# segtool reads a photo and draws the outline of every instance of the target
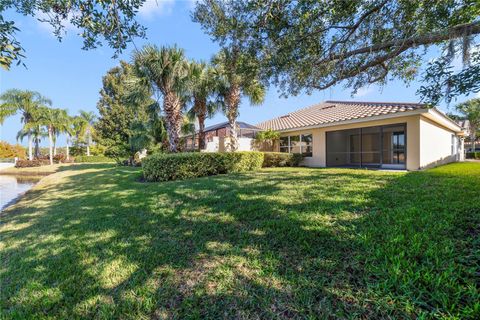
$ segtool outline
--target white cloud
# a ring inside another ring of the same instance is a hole
[[[361,97],[369,95],[374,89],[372,87],[368,86],[369,87],[363,87],[357,90],[357,93],[353,96],[356,97]]]
[[[172,13],[175,1],[176,0],[146,0],[142,7],[140,8],[138,13],[142,18],[147,19],[151,19],[156,16],[163,15],[167,15]]]

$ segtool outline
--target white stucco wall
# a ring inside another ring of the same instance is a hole
[[[228,150],[229,138],[219,137],[213,137],[212,141],[206,142],[206,148],[202,152],[224,152]],[[254,145],[254,140],[251,138],[240,137],[242,138],[238,138],[238,147],[237,151],[251,151],[255,150]]]
[[[424,117],[420,117],[420,167],[423,169],[460,160],[462,146],[461,145],[462,141],[457,136],[454,132]],[[454,140],[454,147],[452,151],[452,136]]]

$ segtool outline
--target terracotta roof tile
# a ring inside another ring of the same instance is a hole
[[[401,103],[379,102],[359,102],[337,101],[325,101],[325,102],[308,107],[255,125],[262,129],[271,129],[279,131],[312,126],[363,118],[403,112],[412,111],[419,109],[425,109],[426,105],[415,103]]]

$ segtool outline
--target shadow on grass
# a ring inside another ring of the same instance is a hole
[[[480,194],[480,166],[472,167],[477,175],[464,175],[461,167],[449,166],[426,172],[403,174],[349,170],[319,170],[297,169],[263,171],[258,173],[221,176],[168,183],[138,183],[139,169],[96,164],[82,164],[70,167],[58,185],[49,184],[27,195],[26,200],[2,216],[1,240],[3,244],[1,280],[2,312],[8,318],[48,316],[60,318],[70,317],[129,318],[327,318],[443,316],[451,314],[471,316],[478,293],[475,283],[475,245],[478,241],[479,203],[467,201]]]

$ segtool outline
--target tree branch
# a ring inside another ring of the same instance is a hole
[[[334,54],[317,62],[318,63],[326,63],[338,60],[343,60],[350,57],[361,54],[369,53],[369,54],[397,47],[414,47],[422,45],[427,45],[447,40],[471,35],[480,33],[480,22],[476,22],[472,23],[458,25],[448,30],[444,30],[428,34],[401,39],[393,40],[354,50],[339,54]]]
[[[383,63],[397,56],[410,48],[409,46],[402,46],[396,50],[382,56],[380,56],[358,68],[350,70],[344,74],[330,81],[323,85],[312,84],[311,87],[316,89],[323,90],[335,85],[339,82],[348,78],[352,77],[365,71],[370,68],[380,65],[386,72],[383,73],[385,77],[389,71],[386,71],[386,67]],[[375,81],[370,81],[371,84]]]

